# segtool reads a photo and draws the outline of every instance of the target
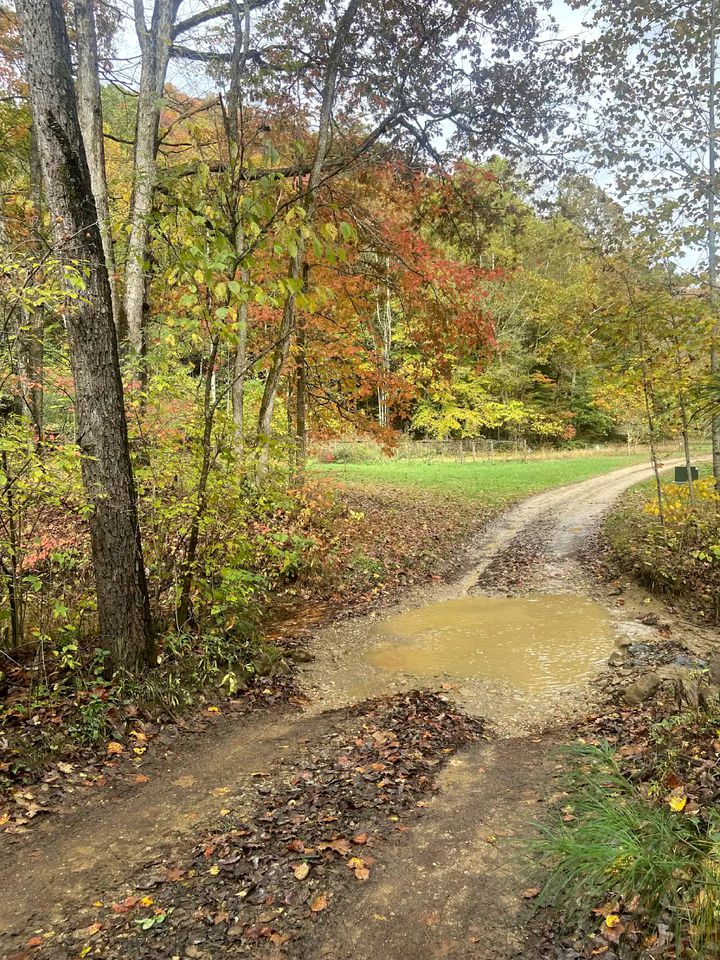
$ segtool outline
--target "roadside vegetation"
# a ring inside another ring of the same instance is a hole
[[[657,487],[645,484],[633,491],[621,506],[614,511],[606,522],[605,531],[609,547],[609,562],[614,570],[629,573],[650,590],[678,602],[691,614],[716,622],[720,616],[720,501],[713,478],[706,468],[699,480],[690,485],[666,482],[662,484],[660,502],[657,496]]]
[[[718,768],[720,705],[716,694],[703,697],[703,704],[682,710],[674,700],[662,700],[649,707],[615,709],[580,728],[582,739],[568,752],[569,770],[562,810],[534,849],[548,872],[538,904],[552,906],[554,915],[560,915],[568,959],[594,956],[704,958],[717,957],[720,937],[717,918],[720,911],[720,860],[717,853],[720,828]]]

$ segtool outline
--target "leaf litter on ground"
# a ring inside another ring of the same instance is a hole
[[[409,829],[407,822],[420,814],[425,798],[434,791],[438,774],[456,750],[482,736],[483,721],[465,716],[441,694],[417,691],[373,700],[338,712],[351,720],[350,727],[322,738],[308,754],[291,762],[279,778],[257,785],[257,804],[251,817],[223,816],[221,823],[198,836],[194,848],[178,852],[176,863],[147,865],[152,878],[152,899],[134,896],[149,885],[138,876],[127,887],[99,900],[103,905],[78,912],[69,927],[45,932],[53,935],[31,951],[32,958],[56,960],[77,956],[151,960],[176,957],[202,958],[269,955],[284,950],[338,901],[372,877],[383,842]],[[84,935],[94,925],[92,938]]]

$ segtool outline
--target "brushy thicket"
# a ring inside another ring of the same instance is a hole
[[[716,492],[712,477],[694,482],[692,499],[687,485],[663,484],[663,525],[654,491],[644,488],[608,519],[606,529],[614,559],[641,582],[654,591],[674,595],[692,602],[698,610],[717,619],[720,615],[720,498]]]
[[[238,459],[228,438],[233,424],[219,415],[213,440],[212,465],[202,499],[198,493],[203,450],[196,439],[203,426],[195,405],[186,401],[187,389],[168,398],[169,384],[162,386],[162,405],[146,397],[143,419],[131,420],[134,463],[153,618],[157,634],[158,668],[141,677],[108,676],[107,652],[97,646],[96,611],[79,453],[75,445],[58,435],[38,449],[21,421],[6,422],[0,438],[0,694],[4,716],[31,713],[47,702],[70,698],[78,703],[77,738],[82,741],[100,739],[106,732],[105,716],[114,702],[135,700],[152,712],[173,713],[193,703],[201,689],[234,694],[255,676],[273,674],[280,662],[280,651],[261,640],[258,626],[267,596],[307,577],[321,576],[323,567],[332,562],[331,530],[335,519],[347,511],[325,490],[309,485],[300,492],[288,488],[287,471],[256,482],[251,463]],[[191,573],[191,622],[177,622],[183,581]],[[192,563],[188,562],[189,531],[195,519],[199,522],[198,550]]]

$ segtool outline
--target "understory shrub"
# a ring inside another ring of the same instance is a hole
[[[663,484],[663,524],[655,495],[645,488],[629,498],[625,505],[610,517],[606,525],[606,531],[614,558],[622,568],[634,574],[640,582],[657,592],[677,595],[690,600],[703,611],[717,618],[720,613],[720,498],[715,491],[713,478],[695,481],[692,499],[687,485]]]

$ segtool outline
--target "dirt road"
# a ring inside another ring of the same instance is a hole
[[[524,869],[517,867],[517,850],[508,840],[536,820],[535,810],[553,790],[554,758],[545,735],[536,734],[588,705],[588,685],[530,702],[505,684],[476,678],[465,686],[448,684],[447,691],[467,707],[490,717],[501,739],[466,750],[442,774],[442,791],[430,804],[425,817],[391,856],[386,853],[378,877],[363,887],[363,895],[329,910],[327,923],[316,924],[311,939],[287,945],[287,956],[347,960],[454,957],[503,958],[522,956],[522,935],[516,923],[523,906]],[[0,956],[5,956],[37,927],[70,922],[77,904],[100,898],[152,862],[187,843],[196,827],[228,804],[241,809],[255,789],[258,777],[273,777],[287,752],[343,723],[332,710],[368,696],[428,684],[426,675],[393,676],[371,667],[362,656],[372,641],[377,615],[342,623],[320,633],[311,648],[317,659],[304,669],[302,681],[311,702],[303,714],[269,722],[226,719],[187,747],[171,747],[147,784],[107,794],[103,801],[50,819],[38,830],[0,852]],[[392,613],[475,593],[509,591],[501,572],[520,557],[522,591],[586,594],[591,589],[578,557],[600,518],[625,489],[651,475],[648,467],[636,466],[531,498],[507,513],[470,548],[465,575],[454,584],[413,593]],[[616,610],[611,612],[618,633],[639,627]]]

